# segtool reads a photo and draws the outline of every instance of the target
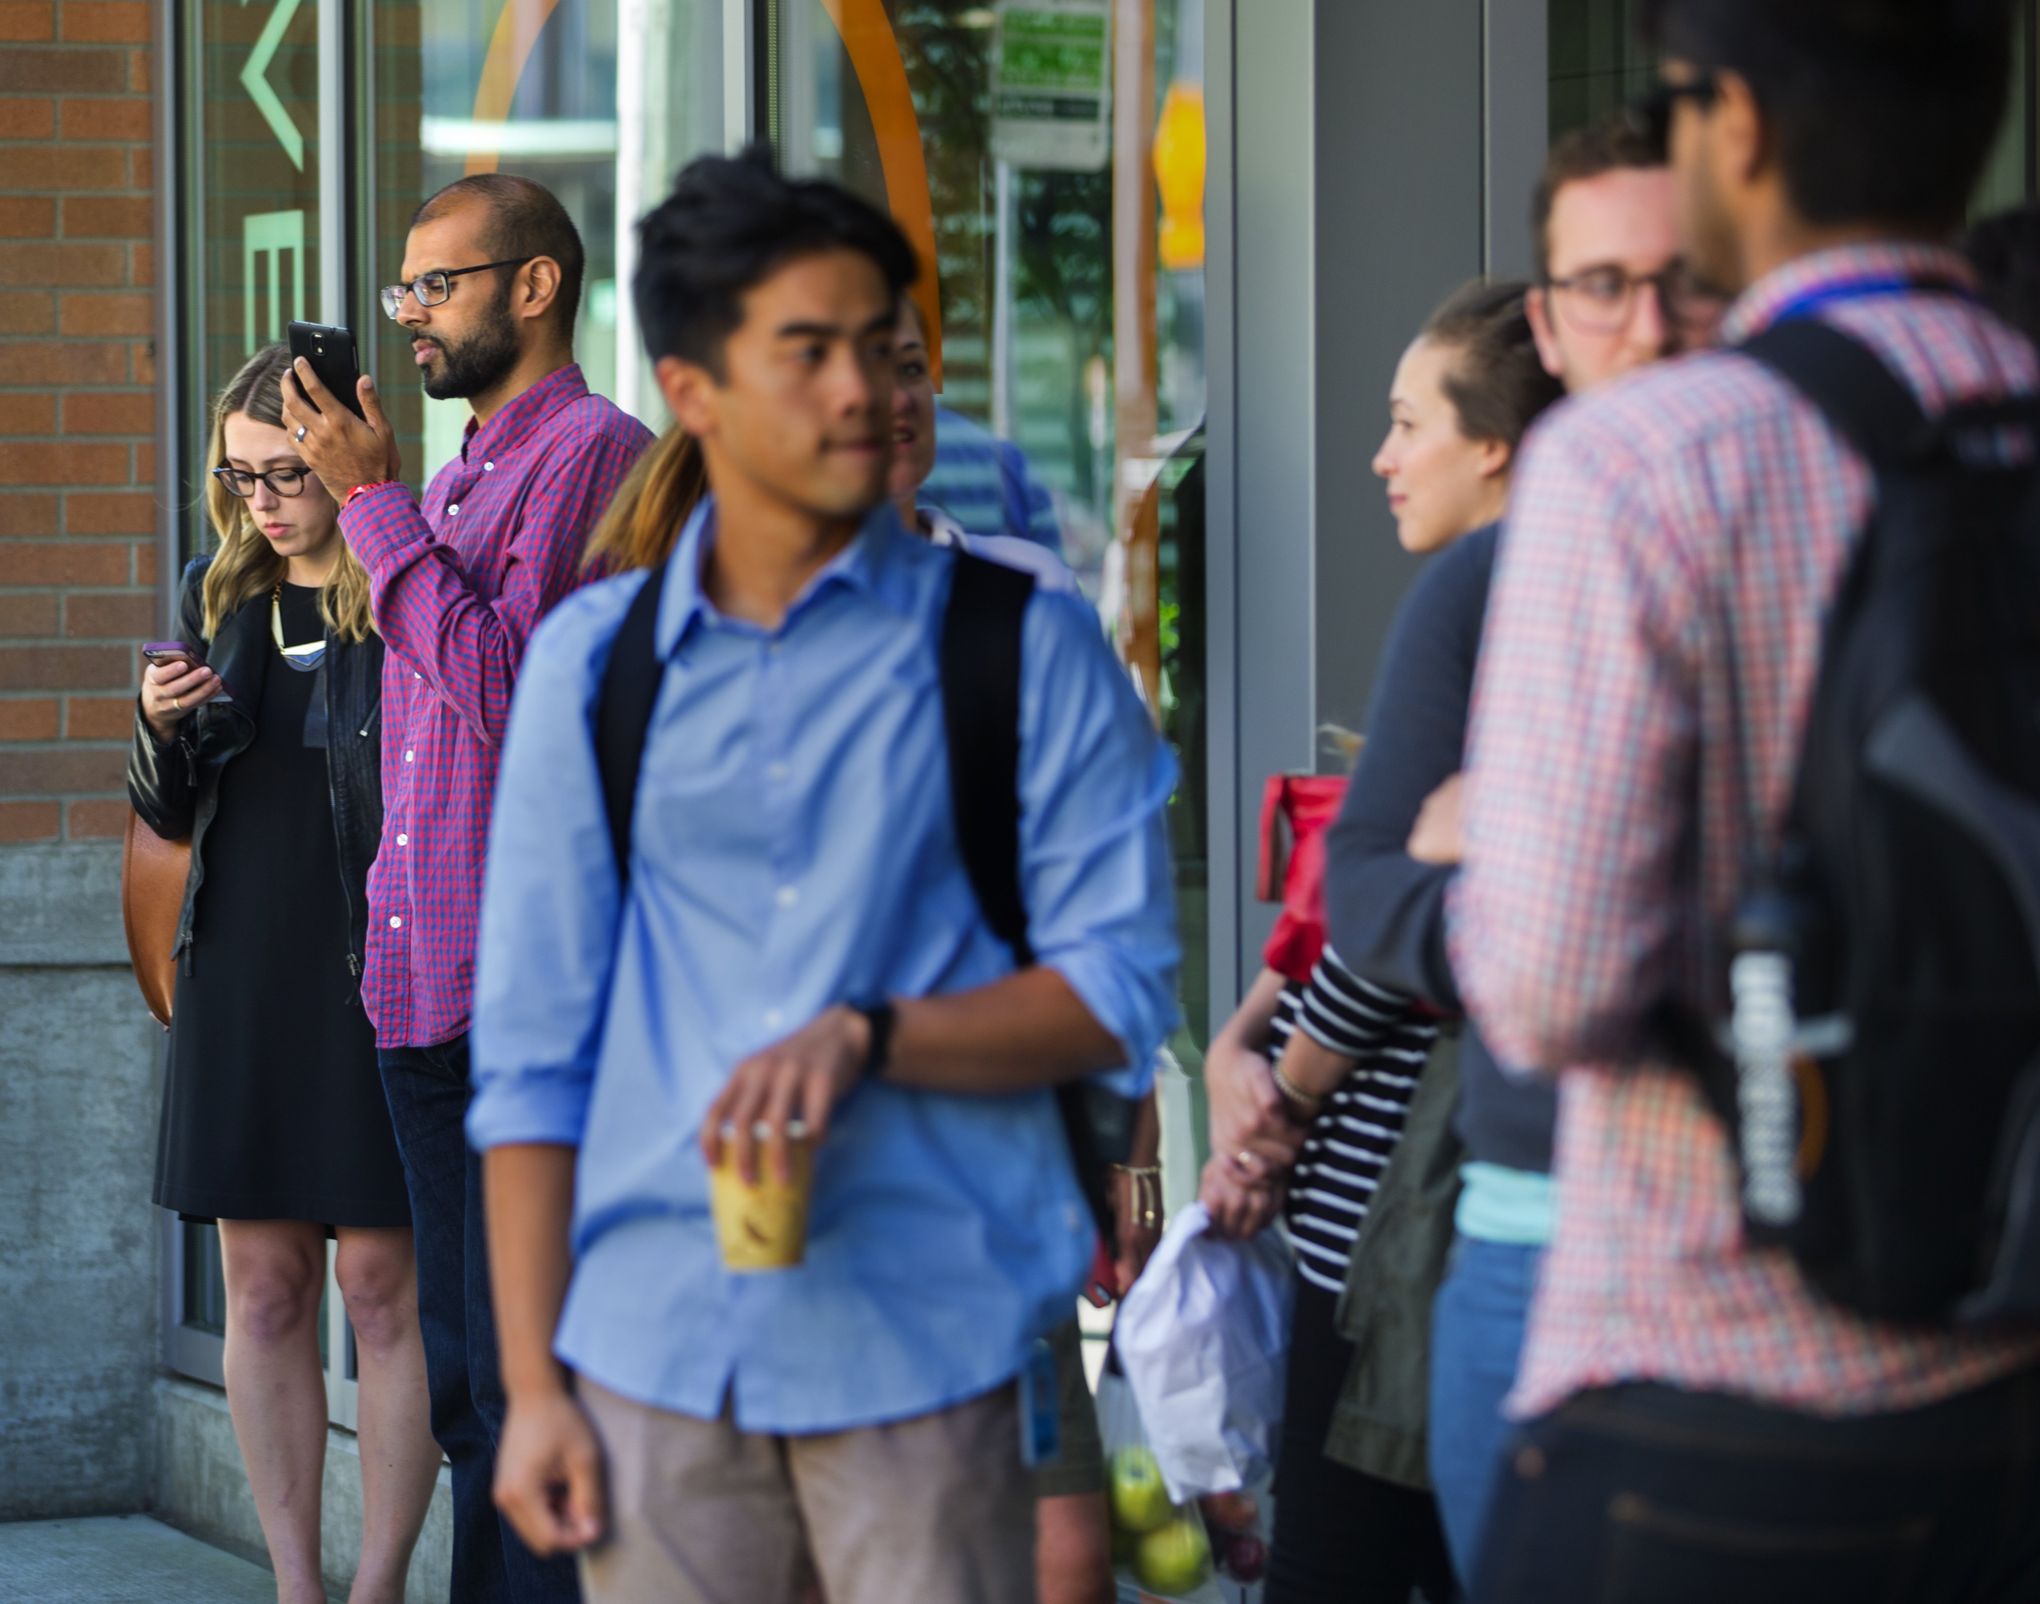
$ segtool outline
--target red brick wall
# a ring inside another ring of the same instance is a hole
[[[0,844],[116,836],[125,816],[123,766],[139,663],[135,645],[155,632],[154,473],[152,6],[147,0],[0,0]]]

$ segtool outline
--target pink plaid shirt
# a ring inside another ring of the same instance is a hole
[[[651,436],[645,426],[587,388],[579,367],[571,364],[542,379],[468,433],[461,454],[433,477],[422,507],[401,484],[367,491],[341,515],[345,539],[370,573],[374,619],[386,643],[382,706],[383,833],[368,883],[369,924],[363,996],[381,1047],[435,1045],[465,1032],[470,1018],[482,876],[492,798],[519,663],[540,617],[583,580],[582,555],[589,532]]]
[[[1830,1415],[1891,1412],[1939,1400],[2040,1360],[2040,1335],[1986,1338],[1868,1323],[1818,1298],[1784,1255],[1744,1245],[1728,1136],[1685,1072],[1611,1065],[1655,1000],[1708,998],[1743,859],[1743,772],[1772,828],[1783,817],[1816,676],[1823,616],[1871,504],[1871,473],[1807,401],[1752,359],[1721,350],[1666,364],[1567,405],[1536,432],[1521,465],[1497,572],[1472,708],[1466,799],[1467,862],[1454,901],[1450,950],[1469,1010],[1502,1062],[1564,1066],[1557,1147],[1558,1227],[1542,1273],[1512,1411],[1539,1415],[1582,1389],[1648,1379]],[[1910,381],[1928,409],[2035,388],[2034,350],[1968,299],[1907,292],[1828,302],[1817,313],[1867,340]],[[1845,248],[1797,260],[1755,285],[1731,311],[1722,339],[1740,341],[1819,288],[1879,279],[1971,283],[1961,259],[1935,248]]]

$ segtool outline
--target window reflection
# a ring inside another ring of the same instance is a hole
[[[772,0],[761,19],[765,128],[789,171],[834,178],[887,205],[924,254],[919,299],[937,351],[940,459],[924,493],[970,531],[1026,535],[1059,546],[1104,617],[1185,764],[1173,817],[1184,915],[1186,1016],[1204,1028],[1205,864],[1201,425],[1205,395],[1202,217],[1202,0],[1010,0],[997,6],[954,0]],[[1170,207],[1158,190],[1158,145]]]

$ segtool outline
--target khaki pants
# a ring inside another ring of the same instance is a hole
[[[580,1560],[587,1604],[798,1604],[805,1582],[818,1572],[828,1604],[897,1604],[906,1599],[956,1604],[1034,1604],[1034,1485],[1020,1458],[1016,1391],[1012,1385],[931,1415],[828,1435],[779,1437],[742,1432],[728,1418],[707,1422],[629,1401],[583,1378],[577,1390],[604,1450],[610,1535]]]

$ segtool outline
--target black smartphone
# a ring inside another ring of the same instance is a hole
[[[360,374],[355,337],[348,328],[293,321],[288,326],[288,344],[293,357],[307,360],[321,383],[359,417],[365,416],[357,392],[357,382]]]

